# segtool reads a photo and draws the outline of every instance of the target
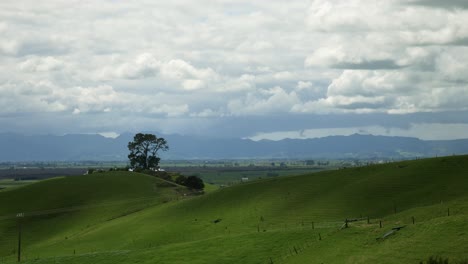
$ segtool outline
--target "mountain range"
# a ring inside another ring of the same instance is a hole
[[[468,139],[452,140],[426,141],[415,138],[401,137],[394,137],[354,134],[349,136],[333,136],[310,139],[285,139],[277,141],[265,140],[255,141],[248,139],[222,138],[210,138],[197,136],[156,134],[166,139],[170,148],[168,152],[160,153],[163,159],[181,160],[188,159],[306,159],[371,159],[389,158],[402,159],[407,158],[439,156],[468,153]],[[37,135],[29,136],[12,133],[2,133],[0,137],[0,162],[37,161],[123,161],[127,159],[128,152],[127,145],[133,138],[133,134],[127,133],[122,134],[116,138],[107,138],[100,135],[74,134],[61,136],[51,135]]]

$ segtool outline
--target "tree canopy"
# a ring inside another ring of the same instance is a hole
[[[192,189],[201,190],[204,188],[204,184],[202,179],[196,176],[190,176],[185,180],[185,184],[184,185]]]
[[[156,135],[139,133],[134,136],[134,140],[128,143],[128,148],[130,152],[128,156],[132,167],[137,168],[145,169],[149,169],[153,168],[155,169],[159,168],[159,163],[160,159],[158,156],[158,151],[167,151],[169,148],[167,142],[164,138],[158,138]]]
[[[196,176],[190,176],[188,177],[181,175],[177,177],[175,181],[178,184],[183,185],[191,189],[202,190],[203,190],[204,186],[205,186],[203,180],[200,178]]]

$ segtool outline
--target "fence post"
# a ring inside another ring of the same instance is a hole
[[[319,232],[318,236],[319,234],[319,240],[322,240],[321,235]]]
[[[21,247],[22,231],[22,227],[21,218],[25,217],[24,216],[24,213],[18,213],[16,216],[18,223],[18,244],[17,261],[20,262],[21,262]]]
[[[382,228],[382,221],[380,219],[379,224],[380,228]]]
[[[450,216],[450,209],[448,207],[447,212],[447,216]]]
[[[18,224],[18,244],[17,261],[20,262],[21,262],[21,234],[22,236],[21,231],[22,233],[21,226],[21,222],[19,219]]]
[[[415,219],[413,215],[412,218],[412,223],[415,224]]]

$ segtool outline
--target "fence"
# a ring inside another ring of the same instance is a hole
[[[315,231],[306,233],[311,236],[298,241],[287,241],[288,246],[280,252],[267,258],[263,263],[284,263],[287,259],[295,256],[314,246],[333,235],[341,229],[349,228],[358,222],[364,224],[377,225],[381,228],[390,230],[391,226],[385,224],[382,219],[366,217],[350,218],[339,221],[312,221],[311,219],[299,217],[292,221],[279,221],[273,222],[265,221],[262,216],[257,224],[250,223],[250,232],[256,233],[271,232],[269,231],[282,232],[311,230]],[[142,203],[147,202],[151,203],[154,197],[139,197],[141,198],[128,199],[115,202],[104,203],[92,205],[71,207],[40,211],[30,212],[24,212],[16,214],[6,215],[0,217],[0,224],[6,226],[11,225],[8,231],[0,234],[0,242],[5,245],[0,245],[0,263],[10,263],[15,260],[34,259],[41,258],[37,256],[28,255],[28,252],[22,252],[22,236],[30,231],[27,224],[29,219],[91,209],[95,208],[106,207],[128,203]],[[460,211],[453,210],[441,204],[440,209],[440,216],[450,216],[460,213]],[[405,221],[409,224],[415,224],[423,220],[413,216]],[[64,252],[64,254],[71,255],[73,252]],[[78,252],[81,254],[91,252]],[[72,254],[76,254],[75,250]]]

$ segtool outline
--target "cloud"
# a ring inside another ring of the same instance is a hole
[[[348,112],[362,113],[383,112],[394,114],[403,114],[419,112],[447,111],[462,110],[468,108],[461,102],[468,99],[468,94],[466,93],[468,86],[463,83],[455,83],[447,84],[447,88],[438,83],[433,83],[435,79],[428,74],[422,73],[412,73],[393,71],[378,71],[346,70],[328,86],[327,93],[325,98],[296,105],[293,108],[293,112],[308,113],[325,113]],[[453,67],[457,70],[457,65]]]
[[[297,88],[300,90],[307,89],[313,87],[313,86],[312,82],[308,81],[299,81],[297,85]]]
[[[320,0],[314,0],[309,7],[308,12],[307,23],[311,28],[322,31],[354,31],[367,30],[374,27],[383,27],[382,15],[385,10],[389,10],[388,6],[390,1],[381,2],[377,3],[373,1],[357,0],[351,0],[347,1],[343,0],[332,1]]]
[[[289,112],[294,105],[297,104],[300,100],[297,95],[294,91],[290,92],[289,93],[280,87],[275,87],[270,89],[264,89],[254,93],[248,93],[245,97],[241,99],[237,99],[233,100],[228,103],[228,110],[234,115],[246,115],[251,114],[258,115],[262,115],[281,112]]]
[[[339,69],[360,69],[364,70],[389,69],[398,69],[406,66],[396,61],[393,55],[391,50],[387,51],[378,49],[375,47],[363,47],[369,44],[354,44],[348,43],[348,46],[323,47],[318,49],[306,58],[305,62],[305,66],[312,67],[329,67]],[[358,46],[357,52],[351,50],[357,48],[355,47]]]
[[[106,85],[94,87],[74,87],[63,89],[55,89],[50,97],[41,100],[46,100],[48,104],[58,104],[63,106],[64,110],[72,111],[73,114],[78,114],[86,112],[106,112],[111,111],[113,107],[119,106],[124,99],[110,86]]]
[[[103,69],[98,69],[97,75],[99,79],[106,80],[111,80],[115,78],[133,80],[153,78],[158,77],[161,81],[163,83],[181,88],[185,90],[196,90],[206,88],[206,84],[209,82],[215,82],[220,78],[217,73],[210,68],[197,68],[185,61],[180,59],[175,59],[167,61],[158,60],[152,53],[141,53],[133,61],[121,63],[119,66],[108,66]]]
[[[210,109],[203,109],[201,112],[195,113],[190,114],[191,117],[211,118],[212,117],[219,117],[224,115],[224,113]]]
[[[460,48],[452,48],[451,50],[444,53],[439,56],[436,64],[437,70],[440,74],[443,79],[454,82],[463,83],[461,84],[468,82],[468,77],[466,73],[468,72],[468,64],[466,63],[468,60],[468,56],[466,52],[468,49],[458,47]]]
[[[114,69],[112,66],[104,70],[104,75],[109,73],[112,75],[108,77],[127,79],[139,79],[153,77],[157,75],[161,66],[161,62],[156,59],[152,54],[148,53],[144,53],[139,55],[133,62],[125,63],[118,66]]]
[[[34,131],[42,125],[32,121],[34,114],[43,113],[45,123],[60,116],[61,120],[82,120],[66,124],[77,130],[116,131],[125,129],[125,123],[132,123],[134,128],[147,127],[146,123],[171,126],[166,131],[207,131],[197,125],[202,119],[205,126],[220,131],[220,122],[235,118],[235,123],[223,133],[245,134],[241,129],[251,132],[241,119],[261,117],[272,122],[281,116],[282,123],[298,117],[353,115],[360,116],[384,113],[386,121],[397,115],[401,118],[422,113],[463,112],[466,108],[468,36],[468,11],[463,1],[424,1],[394,0],[377,2],[369,0],[323,0],[283,2],[221,1],[202,0],[196,3],[181,3],[177,1],[141,1],[137,3],[121,1],[99,1],[91,6],[76,2],[47,1],[39,3],[23,0],[21,6],[15,1],[7,0],[0,3],[0,60],[0,116],[31,115],[29,130]],[[8,121],[9,126],[24,130],[24,126]],[[444,116],[435,121],[444,122]]]
[[[64,66],[64,63],[60,60],[50,56],[44,57],[39,57],[35,56],[37,57],[32,57],[19,64],[19,68],[24,71],[29,72],[45,72],[54,71],[59,69]]]
[[[4,39],[6,40],[0,40],[0,53],[7,55],[13,55],[17,53],[19,49],[19,45],[16,41],[12,40]]]
[[[407,2],[410,4],[430,7],[434,7],[446,9],[454,9],[459,8],[464,9],[468,9],[468,4],[466,1],[462,0],[447,0],[443,1],[433,0],[415,0]]]
[[[246,52],[256,52],[268,50],[271,50],[273,47],[272,43],[265,41],[260,40],[258,41],[245,41],[240,44],[239,45],[237,48],[239,51]]]
[[[167,116],[172,117],[180,116],[185,114],[189,112],[189,107],[187,104],[179,105],[172,105],[162,104],[164,105],[159,105],[151,107],[148,112],[148,113],[152,114],[156,113],[157,114],[167,114]]]
[[[186,90],[196,90],[205,87],[205,82],[212,82],[217,81],[218,77],[217,73],[210,68],[205,68],[199,69],[186,62],[182,60],[176,59],[178,60],[172,60],[166,63],[161,66],[161,75],[165,78],[176,80],[183,80],[183,88]]]
[[[351,32],[359,37],[361,33],[372,34],[378,38],[368,44],[372,45],[382,40],[386,42],[392,41],[398,45],[405,43],[412,45],[439,45],[459,43],[468,37],[468,31],[464,25],[468,22],[468,16],[466,11],[454,11],[448,10],[444,11],[428,8],[422,8],[417,5],[406,5],[397,0],[392,0],[383,2],[379,2],[367,0],[353,0],[349,1],[341,0],[334,1],[322,0],[314,0],[310,5],[306,22],[311,29],[324,32],[333,32],[345,35],[352,41]],[[450,6],[459,2],[458,1],[439,1],[441,6]],[[415,3],[435,3],[435,1],[420,1]],[[363,50],[356,49],[359,52]]]

